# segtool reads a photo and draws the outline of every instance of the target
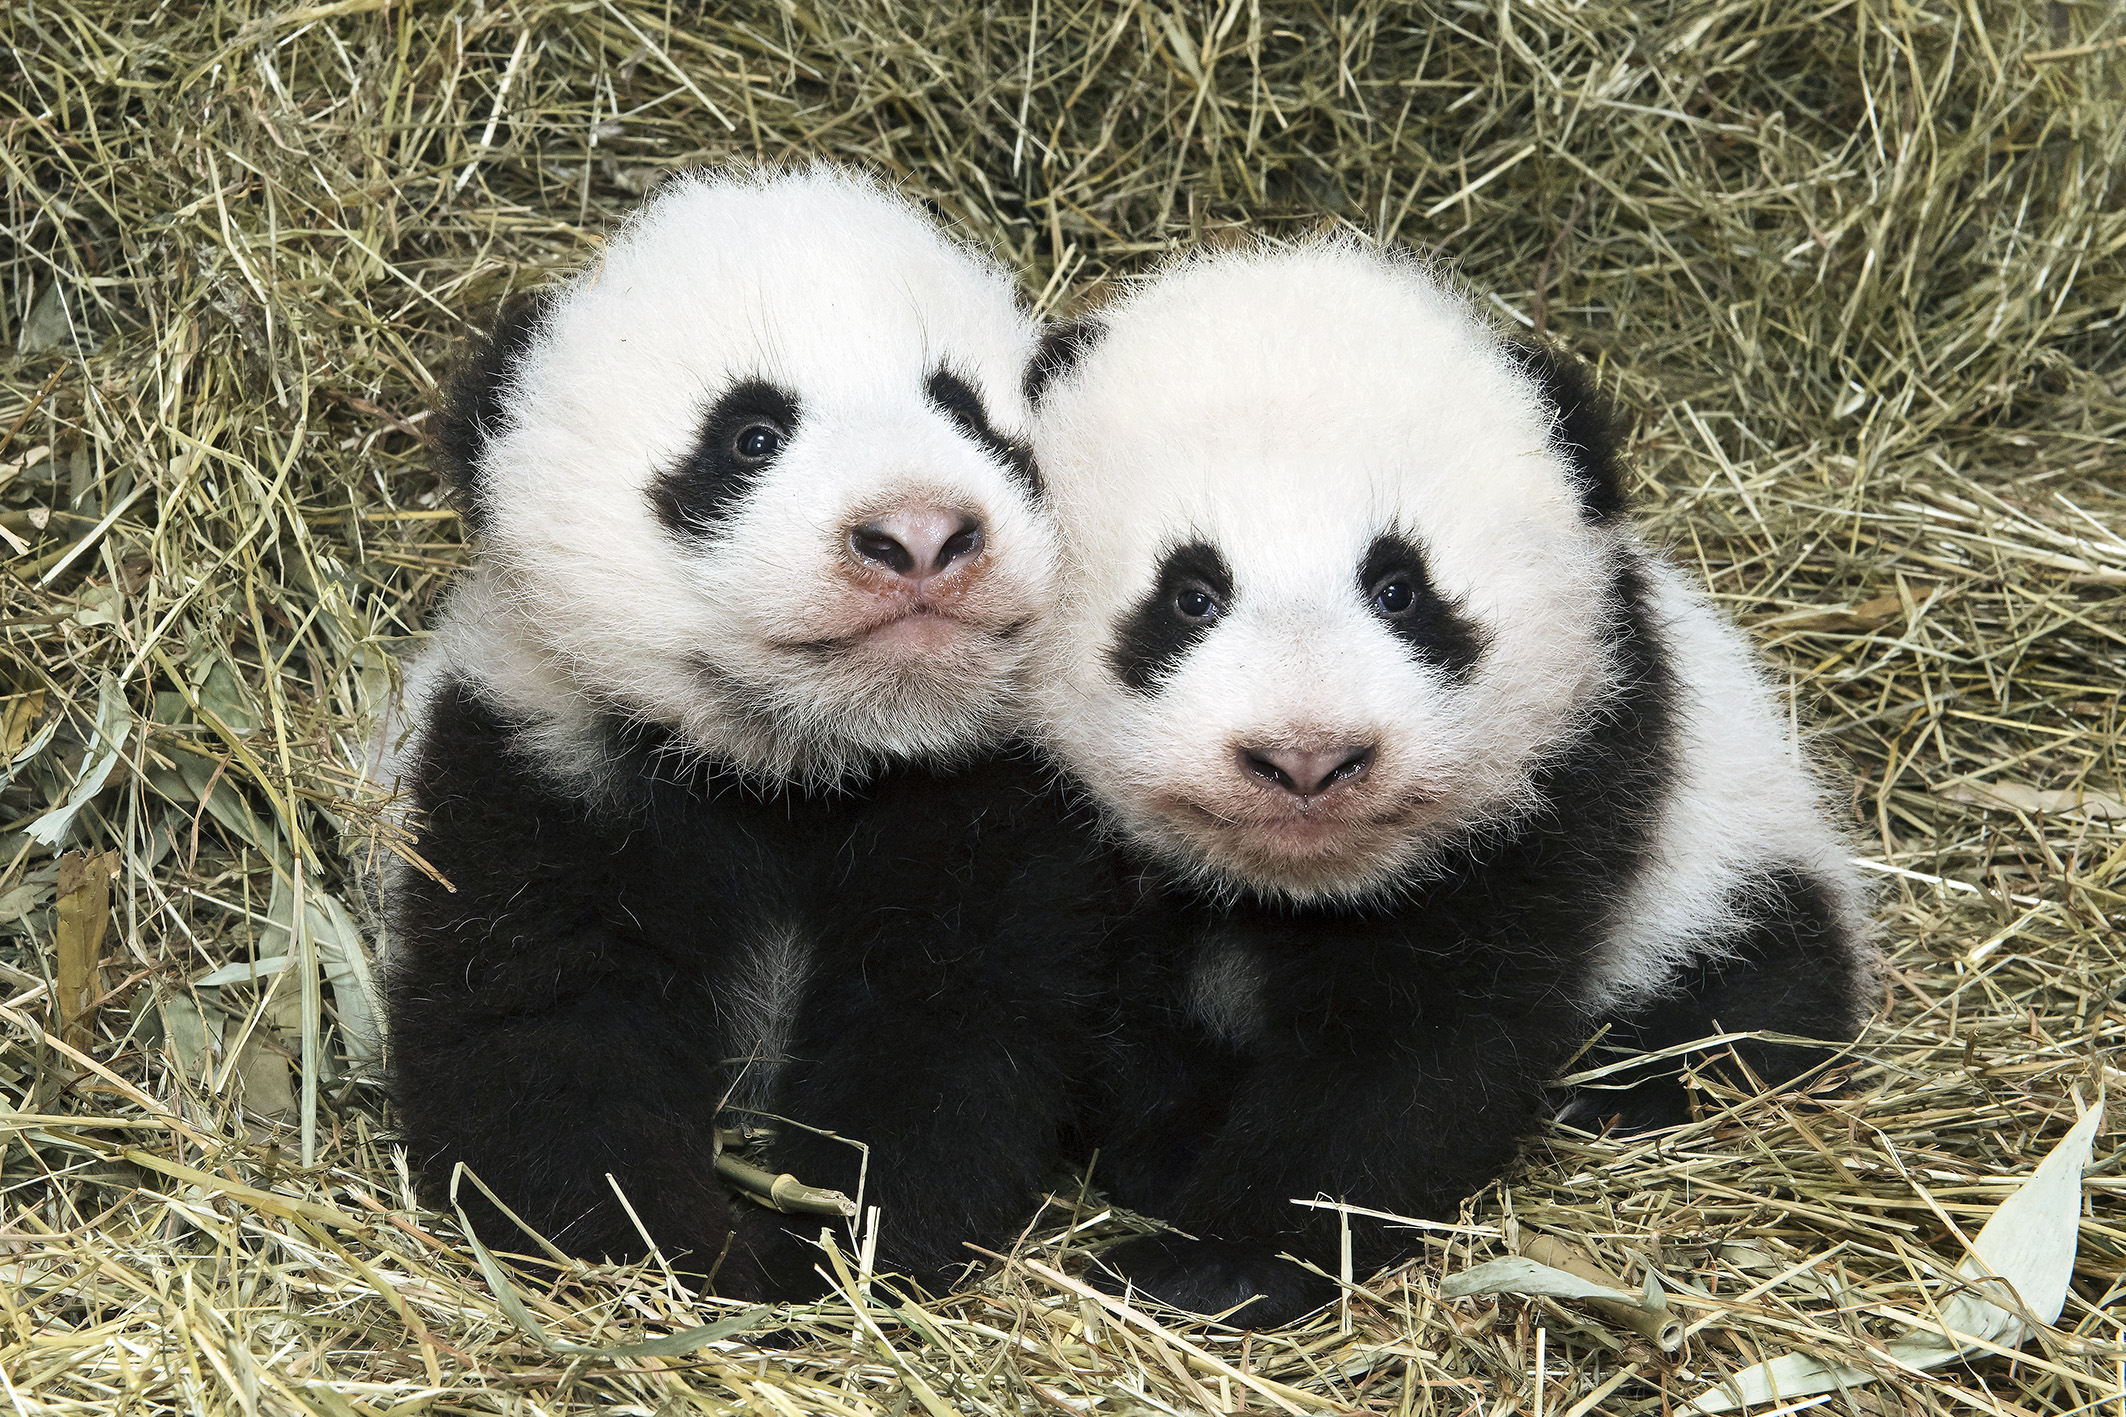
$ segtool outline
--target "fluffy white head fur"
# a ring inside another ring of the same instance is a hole
[[[1206,886],[1301,901],[1363,898],[1393,887],[1459,828],[1508,818],[1525,799],[1531,771],[1573,726],[1578,708],[1613,674],[1600,617],[1618,537],[1584,519],[1569,468],[1548,442],[1554,413],[1471,306],[1422,265],[1331,238],[1284,252],[1252,248],[1183,260],[1098,317],[1105,333],[1043,396],[1034,440],[1063,529],[1072,598],[1048,628],[1038,711],[1046,738],[1135,840]],[[1232,573],[1229,604],[1146,689],[1132,690],[1116,672],[1117,640],[1156,592],[1168,553],[1196,542],[1215,548]],[[1371,604],[1360,571],[1372,542],[1395,534],[1422,552],[1422,577],[1480,635],[1482,650],[1460,676],[1412,651]],[[1265,774],[1262,757],[1352,757],[1360,769],[1318,793],[1294,792]]]
[[[602,260],[557,291],[509,376],[475,476],[485,523],[481,561],[449,605],[423,678],[470,673],[527,722],[554,766],[594,776],[600,765],[593,724],[607,714],[671,725],[689,747],[762,778],[825,784],[901,759],[950,759],[990,742],[1011,717],[1026,650],[1020,630],[1049,604],[1055,552],[1052,528],[999,442],[1023,441],[1028,419],[1022,382],[1034,335],[1002,268],[944,237],[916,207],[847,172],[821,167],[791,173],[695,175],[670,181],[611,239]],[[653,508],[654,487],[697,452],[710,408],[747,380],[787,392],[798,411],[777,452],[710,518],[679,532]],[[853,530],[906,509],[945,509],[980,526],[980,550],[919,588],[852,549]],[[975,393],[997,438],[982,439],[925,392],[941,370]]]

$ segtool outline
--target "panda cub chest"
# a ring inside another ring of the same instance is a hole
[[[1270,1031],[1270,970],[1258,944],[1244,932],[1228,928],[1212,928],[1201,938],[1182,978],[1182,1001],[1188,1018],[1204,1032],[1228,1046],[1241,1047],[1261,1040]]]
[[[1195,1028],[1229,1048],[1258,1048],[1276,1043],[1309,1048],[1323,1043],[1326,1034],[1388,1038],[1411,1019],[1432,1011],[1435,987],[1399,976],[1395,967],[1410,957],[1398,933],[1336,916],[1310,913],[1272,915],[1242,908],[1204,925],[1175,975],[1176,1003]]]
[[[730,1102],[742,1109],[765,1109],[771,1104],[778,1079],[792,1059],[792,1047],[818,958],[811,933],[797,921],[764,917],[738,951],[713,993],[722,1028],[726,1075],[731,1078]]]

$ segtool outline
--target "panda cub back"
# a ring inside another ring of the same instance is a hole
[[[1548,1113],[1546,1083],[1599,1026],[1626,1047],[1666,1047],[1729,1029],[1849,1038],[1861,1020],[1867,964],[1852,872],[1744,642],[1630,529],[1608,421],[1571,363],[1500,340],[1457,293],[1417,261],[1325,239],[1187,258],[1085,322],[1041,393],[1034,441],[1059,514],[1070,601],[1048,627],[1038,683],[1043,738],[1168,896],[1172,938],[1139,954],[1124,985],[1150,996],[1113,1067],[1108,1179],[1120,1197],[1204,1237],[1116,1251],[1119,1266],[1147,1291],[1210,1310],[1265,1292],[1248,1315],[1263,1322],[1305,1295],[1263,1257],[1288,1244],[1324,1266],[1335,1262],[1333,1218],[1288,1203],[1318,1192],[1401,1214],[1442,1214],[1502,1169]],[[1579,1114],[1646,1126],[1684,1118],[1686,1097],[1672,1077],[1631,1076],[1626,1089],[1585,1095]],[[1764,1080],[1781,1082],[1821,1060],[1817,1053],[1744,1042],[1737,1051]],[[1378,1230],[1357,1237],[1361,1261],[1396,1258],[1402,1242]]]
[[[396,1114],[430,1196],[439,1198],[460,1161],[571,1254],[631,1258],[651,1242],[725,1293],[776,1299],[814,1290],[818,1221],[730,1203],[716,1174],[716,1118],[726,1105],[778,1116],[767,1164],[854,1195],[869,1144],[866,1203],[881,1207],[880,1261],[929,1277],[1018,1224],[1060,1141],[1060,1085],[1075,1067],[1074,1002],[1090,994],[1072,932],[1097,858],[1012,735],[1032,626],[1053,601],[1054,533],[1029,450],[1024,376],[1036,339],[1005,272],[866,179],[815,167],[777,175],[701,174],[668,182],[579,275],[508,319],[454,394],[444,444],[478,551],[406,679],[405,706],[381,771],[401,781],[435,878],[401,869],[388,882]],[[963,1159],[959,1127],[994,1127],[983,1156]],[[500,1214],[475,1207],[474,1223],[516,1244]]]

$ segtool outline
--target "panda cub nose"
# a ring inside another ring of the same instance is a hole
[[[981,520],[969,512],[926,506],[899,508],[858,525],[848,532],[848,548],[861,561],[918,585],[979,554],[985,541]]]
[[[1316,797],[1336,786],[1362,776],[1376,753],[1372,746],[1357,747],[1348,745],[1322,749],[1296,748],[1242,748],[1237,751],[1243,771],[1260,780],[1303,799]]]

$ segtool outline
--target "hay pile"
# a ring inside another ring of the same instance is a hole
[[[2126,670],[2126,28],[2111,5],[1980,0],[1467,0],[1413,8],[1044,2],[1025,12],[874,3],[693,8],[662,0],[248,7],[235,0],[10,0],[0,153],[8,183],[0,299],[0,762],[0,1409],[25,1413],[822,1412],[1322,1410],[1666,1413],[1710,1379],[1797,1349],[1883,1369],[1872,1348],[1932,1312],[1968,1233],[2119,1070],[2126,810],[2119,745]],[[1322,216],[1443,252],[1512,320],[1570,343],[1636,415],[1642,500],[1657,528],[1790,673],[1801,715],[1850,789],[1855,839],[1882,879],[1891,973],[1847,1096],[1811,1108],[1707,1094],[1705,1122],[1653,1144],[1560,1135],[1408,1265],[1304,1331],[1244,1338],[1121,1320],[1051,1276],[1110,1227],[1072,1186],[1059,1190],[1020,1257],[964,1296],[915,1304],[881,1283],[784,1320],[783,1347],[655,1338],[722,1318],[659,1273],[520,1263],[502,1289],[408,1193],[373,1080],[377,1045],[343,844],[369,850],[376,805],[346,770],[354,729],[464,550],[424,452],[431,389],[467,318],[591,252],[603,225],[673,167],[795,152],[846,156],[895,173],[1014,260],[1045,309],[1235,223],[1290,231]],[[1833,1397],[1826,1411],[2094,1412],[2126,1387],[2126,1214],[2113,1134],[2100,1137],[2066,1312],[2034,1345]],[[1630,1280],[1658,1268],[1692,1333],[1673,1359],[1574,1304],[1439,1299],[1438,1277],[1539,1235],[1570,1238]]]

